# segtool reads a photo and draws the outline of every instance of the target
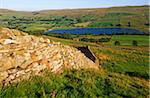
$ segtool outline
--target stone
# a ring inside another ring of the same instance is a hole
[[[49,44],[50,42],[50,40],[49,39],[45,39],[45,42]]]
[[[7,74],[12,74],[17,73],[17,69],[11,69],[7,71],[9,73]]]
[[[45,42],[44,38],[41,37],[39,40],[40,42],[44,43]]]
[[[12,68],[15,68],[15,60],[13,58],[9,57],[2,57],[4,58],[0,59],[0,71],[5,71]]]
[[[32,63],[32,60],[28,59],[30,60],[26,60],[20,65],[19,66],[20,68],[25,69]]]
[[[26,73],[30,72],[32,70],[30,69],[26,69],[25,72]]]
[[[3,47],[0,43],[0,49],[4,48]]]
[[[8,77],[10,80],[16,79],[15,78],[16,74],[13,74]]]
[[[16,74],[16,77],[20,77],[21,75],[25,75],[26,74],[24,70],[20,70],[22,71],[18,71]]]
[[[0,72],[0,82],[1,82],[8,77],[8,74],[5,70],[4,72]]]
[[[3,44],[5,45],[9,44],[13,44],[18,43],[16,41],[9,39],[5,39]]]

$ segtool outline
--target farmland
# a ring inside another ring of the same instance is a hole
[[[94,27],[101,28],[128,28],[140,30],[146,33],[147,35],[149,32],[149,23],[148,21],[149,17],[148,13],[149,9],[149,6],[144,5],[146,6],[135,6],[129,7],[131,6],[119,7],[103,8],[87,9],[83,9],[63,10],[47,10],[31,12],[15,11],[5,9],[1,9],[0,12],[0,18],[1,26],[6,27],[18,29],[29,33],[33,33],[34,34],[36,32],[40,33],[44,31],[46,31],[50,29],[62,29],[67,28],[65,29],[72,28],[83,28],[81,27],[88,28],[96,28]]]

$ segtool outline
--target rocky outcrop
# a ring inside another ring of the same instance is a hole
[[[85,55],[75,48],[51,41],[52,40],[41,38],[43,37],[37,37],[30,35],[26,35],[28,34],[15,30],[11,30],[6,28],[2,28],[1,30],[0,28],[0,83],[6,84],[9,83],[17,82],[23,79],[27,79],[33,75],[39,75],[41,74],[43,70],[48,69],[52,72],[56,72],[61,71],[65,68],[73,68],[77,69],[82,68],[94,68],[98,69],[98,66],[92,61],[85,56]]]

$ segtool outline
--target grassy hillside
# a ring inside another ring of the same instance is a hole
[[[63,74],[55,75],[48,72],[45,73],[44,77],[36,76],[27,81],[23,81],[17,84],[12,85],[7,87],[4,87],[2,90],[4,91],[0,91],[0,97],[3,98],[53,98],[133,98],[131,97],[140,98],[147,98],[148,96],[148,82],[135,78],[131,78],[122,74],[115,74],[117,73],[109,74],[104,74],[103,71],[84,70],[76,71],[78,70],[73,70],[71,71],[65,71]]]

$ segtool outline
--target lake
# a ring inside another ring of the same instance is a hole
[[[109,34],[107,35],[114,34],[143,34],[145,33],[139,30],[134,29],[122,28],[75,28],[73,29],[65,29],[53,30],[49,30],[48,33],[58,33],[63,34],[63,33],[78,34],[93,34],[97,35],[102,34]]]

